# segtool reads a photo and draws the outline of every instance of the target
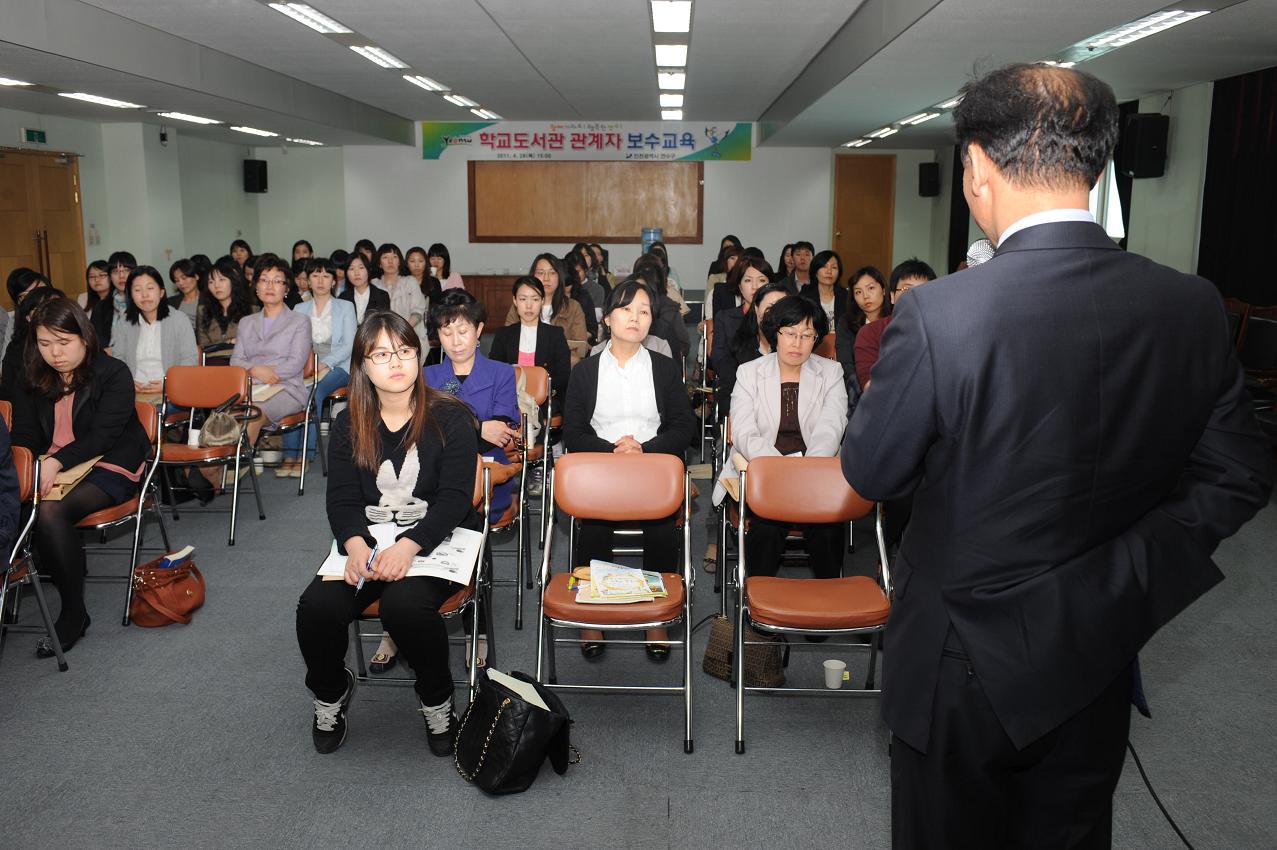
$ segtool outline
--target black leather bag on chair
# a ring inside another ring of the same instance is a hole
[[[526,700],[516,692],[491,679],[486,669],[479,672],[478,694],[461,719],[455,741],[454,764],[463,779],[494,795],[518,793],[530,788],[547,756],[557,774],[564,775],[569,765],[580,761],[570,742],[571,717],[557,696],[525,674],[514,671],[511,676],[532,686],[549,711]]]

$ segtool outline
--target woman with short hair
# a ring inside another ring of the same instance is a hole
[[[535,257],[527,274],[541,282],[544,292],[544,300],[541,310],[541,321],[562,328],[571,354],[571,361],[574,366],[590,353],[589,334],[584,313],[579,303],[568,295],[565,286],[567,275],[561,260],[552,254],[543,252]],[[505,325],[511,325],[521,321],[513,303],[506,314]]]
[[[362,323],[369,313],[390,309],[390,295],[385,291],[372,284],[372,266],[364,257],[362,253],[356,252],[350,255],[347,261],[346,274],[347,286],[339,297],[354,305],[357,323]]]

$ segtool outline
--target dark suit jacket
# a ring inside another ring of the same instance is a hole
[[[546,369],[550,375],[555,410],[561,412],[571,371],[570,351],[562,328],[541,321],[537,327],[536,348],[534,358],[535,365]],[[517,321],[513,324],[508,324],[495,332],[488,356],[493,360],[513,364],[518,364],[520,325]]]
[[[893,568],[895,593],[885,660],[883,714],[893,732],[916,750],[926,751],[939,664],[946,641],[965,649],[995,714],[1017,748],[1033,742],[1088,704],[1130,664],[1149,636],[1222,578],[1211,557],[1216,546],[1267,502],[1271,486],[1270,449],[1253,419],[1219,294],[1210,283],[1119,250],[1097,225],[1065,221],[1031,227],[1013,234],[987,263],[912,290],[898,301],[871,380],[847,429],[842,461],[846,478],[864,497],[884,501],[914,492],[913,513]]]
[[[848,301],[848,292],[846,288],[835,285],[834,290],[834,297],[835,323],[832,331],[841,325],[841,320],[846,312]],[[799,294],[811,300],[823,309],[820,302],[819,285],[813,281],[802,287]]]
[[[668,453],[682,458],[695,433],[696,422],[678,365],[670,357],[648,350],[652,363],[654,392],[661,423],[656,436],[642,444],[645,453]],[[591,452],[613,452],[614,444],[597,436],[591,424],[597,398],[600,355],[593,355],[579,363],[573,370],[564,411],[564,442],[568,451]]]
[[[18,479],[11,451],[10,434],[7,426],[0,419],[0,551],[4,551],[4,557],[8,558],[18,534],[20,507]]]
[[[135,413],[135,391],[131,374],[124,362],[100,353],[92,364],[90,384],[77,391],[74,399],[72,425],[76,440],[53,455],[66,469],[99,455],[103,461],[131,471],[136,470],[148,456],[150,448],[145,432]],[[24,446],[38,456],[48,451],[52,442],[54,425],[54,402],[29,390],[25,383],[13,397],[13,445]]]
[[[369,285],[370,295],[365,315],[372,311],[379,310],[390,311],[390,297],[388,292],[371,284]],[[343,291],[338,297],[354,304],[354,286],[347,285]]]

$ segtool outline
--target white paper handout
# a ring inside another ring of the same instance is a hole
[[[407,573],[407,577],[428,576],[440,577],[463,585],[469,584],[477,562],[482,540],[481,532],[463,528],[455,528],[431,553],[414,557],[413,562]],[[407,528],[393,523],[379,523],[367,527],[381,549],[389,548]],[[318,571],[318,576],[341,578],[345,573],[346,556],[338,551],[337,542],[333,541],[329,554]]]

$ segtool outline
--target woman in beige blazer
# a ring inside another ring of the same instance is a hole
[[[773,353],[740,365],[731,401],[731,425],[734,450],[747,461],[759,456],[837,456],[848,417],[847,395],[840,363],[811,353],[828,331],[827,319],[821,308],[802,296],[787,296],[774,304],[763,319],[762,331]],[[752,516],[746,538],[746,559],[749,575],[776,575],[791,524],[768,521]],[[817,579],[840,576],[845,549],[842,523],[802,526],[809,562]]]

